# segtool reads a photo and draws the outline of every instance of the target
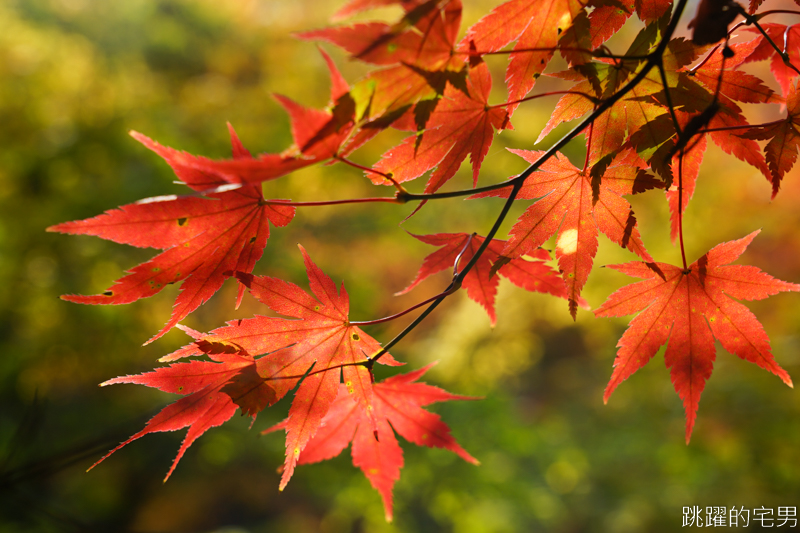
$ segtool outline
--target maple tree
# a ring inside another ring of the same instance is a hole
[[[135,131],[132,136],[164,159],[189,190],[185,196],[150,197],[91,218],[52,226],[48,231],[92,235],[120,243],[164,251],[133,269],[100,295],[63,295],[67,301],[88,304],[123,304],[154,295],[170,284],[182,283],[170,318],[148,343],[178,326],[194,341],[159,360],[170,364],[142,374],[111,379],[102,384],[135,383],[182,395],[107,456],[148,433],[189,428],[167,478],[190,445],[206,431],[229,420],[237,410],[252,417],[294,391],[287,419],[265,431],[286,430],[286,455],[279,487],[285,488],[297,465],[330,459],[352,443],[353,460],[383,497],[387,520],[392,518],[392,489],[404,461],[394,432],[415,443],[445,448],[476,464],[437,415],[421,408],[435,402],[466,398],[417,381],[429,367],[374,382],[374,364],[402,365],[388,352],[447,298],[462,288],[496,322],[495,300],[500,276],[521,288],[563,298],[572,317],[589,305],[581,295],[595,265],[599,232],[643,260],[610,267],[643,280],[612,293],[593,314],[607,317],[637,314],[622,337],[604,400],[666,343],[665,361],[686,412],[686,443],[692,435],[701,394],[716,360],[715,338],[728,351],[769,371],[791,386],[791,377],[775,362],[764,326],[739,300],[762,299],[782,291],[800,291],[800,285],[775,279],[754,266],[732,265],[758,233],[718,245],[689,265],[685,248],[683,216],[690,205],[709,140],[765,177],[774,197],[796,161],[800,140],[800,30],[782,19],[800,15],[800,10],[762,10],[758,0],[745,8],[730,0],[703,0],[690,24],[691,39],[676,35],[680,21],[686,21],[686,0],[625,1],[513,0],[500,4],[461,35],[462,0],[353,0],[333,15],[336,21],[379,6],[396,5],[403,11],[399,21],[358,23],[300,33],[299,39],[323,41],[341,47],[354,59],[379,67],[350,85],[323,50],[332,83],[327,108],[311,109],[277,94],[290,119],[293,144],[281,153],[252,156],[229,125],[233,158],[214,160],[168,148]],[[440,293],[385,318],[351,322],[348,293],[319,268],[300,245],[311,293],[286,280],[252,274],[274,227],[286,228],[302,210],[322,205],[417,203],[412,216],[436,201],[460,197],[505,199],[487,234],[439,233],[411,236],[439,249],[428,255],[404,294],[435,273],[453,269],[450,283]],[[515,110],[545,96],[561,96],[537,142],[562,123],[581,120],[548,150],[510,150],[530,164],[526,171],[499,183],[478,184],[485,158],[497,132],[511,129]],[[267,183],[314,164],[347,164],[379,188],[391,187],[395,194],[337,200],[266,199]],[[627,196],[663,190],[670,213],[670,233],[683,261],[680,267],[658,261],[648,252]],[[217,292],[229,277],[238,285],[236,308],[247,290],[275,315],[238,319],[206,334],[179,323]],[[371,165],[354,162],[350,156],[386,129],[412,132]],[[506,57],[507,101],[490,105],[494,78],[486,61],[489,56]],[[781,105],[782,119],[752,125],[738,103]],[[642,25],[623,54],[614,53],[605,43],[635,15]],[[363,329],[417,313],[394,338],[382,345]],[[442,191],[469,155],[472,170],[471,188]],[[516,201],[532,201],[509,230],[507,241],[496,237]],[[755,61],[767,61],[778,89],[742,68]],[[586,159],[576,166],[561,150],[583,135]],[[564,82],[565,90],[531,94],[542,75]],[[421,192],[410,192],[405,184],[431,172]],[[547,71],[558,51],[564,66]],[[556,269],[545,243],[554,239]]]

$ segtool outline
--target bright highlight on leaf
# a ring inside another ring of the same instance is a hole
[[[606,234],[611,240],[648,261],[653,261],[642,242],[631,205],[620,196],[659,186],[658,182],[645,172],[642,163],[633,152],[615,158],[605,170],[597,198],[593,201],[592,177],[585,171],[581,171],[560,154],[544,163],[524,184],[518,198],[538,200],[525,211],[510,231],[511,237],[500,253],[508,261],[534,252],[552,236],[557,234],[555,254],[566,286],[570,312],[575,318],[580,299],[580,292],[587,280],[598,245],[598,230]],[[532,164],[543,156],[543,152],[511,150]],[[508,189],[477,196],[508,196]]]

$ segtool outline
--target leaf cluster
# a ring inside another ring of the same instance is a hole
[[[52,226],[48,231],[92,235],[133,246],[164,250],[97,295],[65,295],[64,300],[87,304],[124,304],[154,295],[170,284],[181,283],[171,317],[149,343],[176,326],[189,333],[194,342],[160,359],[171,364],[143,374],[112,379],[103,384],[136,383],[183,395],[112,452],[148,433],[189,428],[168,477],[187,448],[204,432],[229,420],[238,408],[251,418],[293,391],[294,396],[287,420],[269,430],[285,429],[287,450],[279,487],[285,487],[297,466],[336,456],[352,441],[353,460],[383,497],[387,519],[392,517],[392,488],[404,460],[394,432],[417,444],[446,448],[475,463],[437,416],[421,408],[433,402],[463,398],[417,381],[428,367],[375,383],[374,364],[401,365],[387,352],[461,287],[496,322],[495,299],[500,276],[521,288],[563,298],[572,317],[589,303],[580,295],[593,269],[601,233],[642,260],[611,267],[644,280],[614,292],[594,313],[599,317],[637,314],[622,337],[605,398],[667,343],[665,361],[686,412],[686,441],[691,437],[701,394],[716,360],[715,338],[728,351],[771,372],[791,386],[789,375],[774,360],[766,333],[756,317],[737,300],[755,300],[800,287],[771,277],[755,267],[732,265],[756,235],[720,244],[690,264],[685,251],[683,217],[692,197],[709,141],[763,175],[775,196],[795,162],[800,141],[798,28],[760,19],[797,16],[800,11],[759,11],[760,1],[745,8],[732,1],[703,0],[693,21],[692,39],[674,36],[687,1],[513,0],[502,3],[461,34],[462,0],[352,0],[333,16],[337,21],[376,7],[396,4],[403,13],[395,23],[359,22],[299,33],[298,38],[341,46],[353,59],[375,66],[363,79],[349,84],[323,50],[332,83],[326,108],[309,108],[281,94],[274,97],[289,115],[293,143],[280,153],[250,154],[230,126],[232,159],[215,160],[168,148],[135,131],[132,136],[164,159],[188,188],[186,195],[147,198],[91,218]],[[412,215],[444,199],[468,196],[473,202],[488,197],[504,198],[503,206],[487,234],[441,233],[411,236],[438,249],[428,256],[404,294],[438,271],[453,270],[450,284],[438,294],[391,316],[363,322],[350,321],[348,293],[321,270],[300,246],[312,293],[286,280],[251,274],[267,245],[271,226],[284,229],[303,210],[322,205],[417,203]],[[530,165],[524,172],[501,183],[481,185],[481,168],[497,133],[512,129],[517,108],[554,94],[560,97],[538,140],[542,140],[561,122],[580,121],[547,151],[511,150]],[[264,195],[270,184],[310,165],[348,165],[387,194],[342,200],[272,199]],[[276,315],[235,320],[206,334],[179,324],[217,291],[229,277],[238,283],[237,308],[246,289]],[[671,239],[680,248],[681,266],[657,261],[647,250],[628,196],[663,190],[670,212]],[[354,161],[357,151],[388,128],[409,134],[370,165]],[[494,81],[485,57],[506,56],[507,102],[489,104]],[[362,329],[420,311],[405,328],[383,346]],[[785,117],[765,124],[750,124],[740,104],[779,104]],[[604,44],[634,16],[644,24],[623,53],[616,53]],[[768,61],[780,93],[742,67],[754,61]],[[472,168],[472,188],[444,190],[468,157]],[[497,235],[515,201],[532,201],[501,240]],[[582,136],[586,151],[583,163],[575,165],[560,150]],[[542,75],[563,80],[565,91],[536,93]],[[421,193],[406,187],[426,175]],[[547,70],[558,53],[566,66]],[[554,252],[542,247],[554,238]],[[745,25],[738,40],[731,35]]]

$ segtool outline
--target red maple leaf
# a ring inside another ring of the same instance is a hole
[[[557,233],[556,255],[567,289],[570,311],[575,318],[580,298],[580,293],[589,275],[598,244],[598,230],[603,232],[614,242],[638,255],[647,261],[653,261],[642,243],[631,206],[622,196],[637,191],[655,186],[655,180],[644,172],[641,162],[630,150],[614,159],[605,170],[596,200],[593,205],[592,179],[588,171],[582,171],[570,163],[566,157],[559,154],[548,160],[526,180],[518,195],[517,199],[539,199],[528,208],[510,231],[511,237],[502,252],[503,257],[513,259],[529,253],[541,246],[551,237]],[[519,150],[510,150],[531,163],[537,162],[544,152]],[[508,196],[508,189],[474,196]]]
[[[714,339],[718,340],[726,350],[779,376],[787,385],[792,386],[791,378],[774,360],[766,333],[757,318],[743,305],[732,299],[749,300],[763,299],[782,291],[800,291],[800,285],[777,280],[753,266],[731,265],[744,251],[756,235],[758,230],[741,239],[717,245],[685,270],[669,264],[657,263],[658,270],[640,261],[608,266],[628,275],[646,280],[626,286],[612,294],[602,306],[595,311],[596,316],[612,317],[638,313],[617,344],[619,350],[614,363],[614,371],[603,396],[606,402],[618,385],[647,363],[663,344],[667,343],[665,358],[675,390],[683,401],[686,414],[686,442],[690,439],[701,394],[712,371],[716,353]]]
[[[295,320],[257,316],[251,319],[232,321],[229,326],[217,329],[193,344],[164,357],[160,361],[172,361],[179,358],[213,352],[219,346],[231,347],[240,355],[269,354],[256,360],[256,370],[261,379],[269,383],[280,400],[301,381],[290,409],[286,443],[286,461],[280,488],[285,487],[292,475],[298,456],[316,432],[337,394],[341,375],[347,388],[368,413],[373,411],[372,375],[366,366],[369,357],[381,350],[380,345],[371,337],[349,322],[349,298],[342,284],[340,293],[332,280],[317,267],[301,247],[311,288],[317,300],[295,284],[279,279],[236,272],[237,279],[260,301],[277,313],[295,318]],[[399,365],[388,353],[378,359],[382,364]]]
[[[420,134],[408,137],[398,146],[385,153],[374,168],[385,173],[390,173],[398,183],[411,180],[436,167],[425,188],[426,193],[435,192],[454,175],[465,158],[469,155],[473,168],[473,185],[476,184],[482,162],[493,140],[493,128],[498,130],[510,127],[506,110],[489,107],[487,102],[492,83],[488,68],[482,60],[469,70],[466,92],[450,84],[444,89],[444,94],[425,124],[425,131]],[[376,183],[387,183],[383,178],[370,175]]]
[[[383,65],[406,64],[428,69],[436,70],[451,61],[454,42],[460,26],[462,7],[460,0],[429,0],[411,8],[400,21],[392,25],[381,22],[358,23],[351,26],[343,26],[303,32],[297,35],[301,39],[316,39],[330,42],[347,50],[353,58],[369,63]]]
[[[690,147],[706,136],[725,152],[732,155],[758,169],[772,185],[773,197],[777,194],[779,183],[772,179],[769,169],[759,146],[754,140],[741,138],[741,133],[750,127],[739,106],[721,93],[715,98],[711,93],[704,90],[697,90],[682,92],[671,89],[674,105],[682,105],[684,110],[676,110],[679,121],[688,122],[680,119],[689,119],[689,123],[683,132],[685,145]],[[677,136],[671,119],[668,114],[662,114],[652,122],[659,127],[654,130],[664,132],[655,140],[663,142],[665,136],[668,140],[655,153],[667,152],[663,155],[665,162],[667,155],[674,152],[677,146]],[[667,173],[669,185],[674,179],[674,174],[671,169],[674,165],[665,165],[668,171],[661,170],[662,175]],[[648,139],[639,145],[638,149],[647,149],[652,140]],[[696,128],[708,128],[707,133]],[[650,164],[656,165],[651,155]],[[707,120],[703,126],[703,116]],[[696,125],[693,132],[691,124]],[[715,112],[709,114],[709,109]]]
[[[673,164],[669,157],[678,153],[679,142],[689,147],[699,142],[701,136],[710,136],[711,140],[726,152],[755,167],[769,180],[769,171],[757,143],[737,136],[748,124],[741,110],[731,98],[749,102],[780,102],[781,98],[754,77],[736,71],[723,76],[719,95],[716,91],[722,59],[721,52],[713,51],[705,64],[691,73],[688,66],[702,49],[679,37],[670,41],[664,56],[664,67],[669,93],[668,99],[657,70],[653,69],[629,94],[611,109],[622,107],[627,122],[628,138],[624,146],[632,146],[669,185],[674,181]],[[746,56],[749,44],[735,45],[735,59],[726,61],[725,66],[738,67]],[[571,96],[565,103],[564,109],[570,112],[570,118],[587,105]],[[669,101],[675,109],[675,114],[683,126],[684,137],[679,140],[671,114],[664,110]],[[653,34],[654,23],[640,32],[644,41]],[[624,80],[634,72],[624,67],[624,76],[616,75],[615,81]],[[628,53],[634,52],[637,46],[632,46]],[[610,131],[621,131],[618,126]],[[647,50],[649,46],[642,46],[642,51]],[[773,181],[773,192],[777,190]]]
[[[741,135],[749,139],[770,140],[764,148],[767,164],[772,175],[773,184],[779,185],[784,176],[795,164],[800,143],[800,93],[796,84],[794,84],[787,95],[786,103],[787,113],[787,118],[768,125],[751,130]]]
[[[228,353],[210,354],[212,361],[195,361],[188,363],[178,363],[139,375],[124,376],[105,381],[101,386],[122,383],[134,383],[156,388],[162,391],[185,395],[181,399],[166,407],[148,422],[145,428],[112,450],[89,468],[93,468],[112,454],[133,441],[150,433],[166,431],[175,431],[188,426],[188,431],[164,481],[168,479],[184,454],[194,441],[210,428],[221,425],[232,417],[238,406],[242,407],[242,413],[253,417],[266,406],[274,404],[278,399],[273,389],[256,374],[255,358]]]
[[[756,28],[746,28],[744,30],[760,34],[755,39],[759,46],[747,57],[746,62],[770,59],[770,69],[781,87],[783,96],[788,96],[793,83],[800,74],[782,59],[783,58]],[[773,23],[762,23],[761,26],[780,50],[785,50],[788,55],[789,61],[795,68],[800,68],[800,26],[794,25],[789,27],[785,25]]]
[[[782,103],[783,99],[754,76],[737,70],[753,52],[758,43],[752,41],[745,43],[730,45],[733,56],[724,59],[721,47],[714,48],[703,61],[699,68],[688,69],[685,65],[674,74],[681,89],[671,89],[676,102],[688,103],[682,107],[696,112],[691,114],[676,108],[675,114],[684,132],[693,117],[698,117],[703,110],[714,103],[713,93],[719,85],[718,110],[710,119],[708,125],[712,129],[719,126],[742,126],[747,125],[740,110],[730,99],[748,103]],[[747,162],[764,173],[767,167],[762,160],[759,147],[749,139],[759,138],[725,129],[707,134],[699,134],[688,141],[682,162],[678,157],[673,159],[670,166],[673,177],[682,171],[682,211],[685,211],[694,192],[700,167],[707,145],[706,135],[710,135],[713,141],[724,150]],[[674,243],[678,237],[678,198],[677,183],[673,182],[667,193],[671,216],[671,237]],[[688,71],[692,76],[709,90],[703,91],[687,82]],[[780,180],[773,175],[771,181],[773,185],[773,195],[777,192]],[[679,47],[690,51],[691,42],[683,41]]]
[[[716,91],[719,85],[719,92],[734,100],[747,103],[783,103],[783,99],[767,86],[757,77],[737,69],[753,55],[760,43],[758,39],[743,43],[733,44],[728,47],[733,53],[731,58],[729,51],[726,58],[722,47],[715,48],[704,61],[700,67],[692,69],[693,76],[711,91]]]
[[[693,142],[681,157],[674,158],[671,163],[672,174],[678,177],[666,191],[666,196],[670,211],[670,223],[671,227],[670,236],[673,244],[677,242],[679,238],[681,215],[685,213],[688,205],[695,191],[700,168],[707,146],[706,136],[701,136]],[[689,120],[687,115],[676,110],[676,116],[684,126]],[[679,195],[678,183],[682,183],[682,190]],[[679,208],[679,197],[682,203]]]
[[[326,109],[307,108],[280,94],[273,95],[289,114],[294,143],[281,154],[262,154],[255,158],[242,158],[218,161],[174,151],[173,161],[190,172],[212,176],[212,180],[196,190],[202,191],[219,185],[220,180],[230,183],[257,183],[278,178],[305,167],[326,161],[337,155],[344,143],[350,138],[354,125],[356,105],[349,92],[349,86],[342,76],[329,56],[319,49],[328,67],[331,78],[330,102]]]
[[[361,469],[372,485],[382,496],[387,521],[392,521],[392,491],[394,484],[399,478],[403,462],[402,451],[395,436],[395,431],[416,445],[448,449],[472,464],[480,464],[456,442],[439,416],[421,408],[436,402],[455,400],[468,400],[476,398],[451,394],[439,388],[417,381],[433,364],[416,371],[391,377],[374,385],[374,415],[377,420],[377,430],[368,420],[363,407],[353,401],[346,387],[340,386],[338,395],[321,424],[319,430],[301,453],[297,463],[304,464],[314,463],[335,457],[352,442],[353,464]],[[288,419],[262,432],[267,433],[288,427]]]
[[[646,23],[653,22],[661,17],[670,10],[673,4],[673,0],[634,0],[637,16]]]
[[[407,12],[425,2],[425,0],[350,0],[347,4],[340,8],[332,17],[332,21],[337,21],[367,10],[398,4]]]
[[[352,131],[355,111],[355,105],[349,94],[349,86],[327,54],[320,50],[327,64],[331,77],[331,95],[328,109],[321,110],[304,107],[285,96],[276,94],[275,97],[288,112],[291,120],[292,135],[295,143],[286,153],[293,154],[310,164],[320,162],[333,157]]]
[[[588,16],[590,23],[590,41],[592,49],[597,48],[612,36],[623,26],[634,10],[634,0],[598,0],[591,3],[595,8]]]
[[[367,135],[367,140],[389,126],[411,109],[413,105],[422,100],[431,100],[444,91],[447,75],[452,73],[426,71],[422,69],[413,69],[405,65],[392,67],[374,71],[353,86],[350,93],[356,103],[356,113],[361,120],[359,133],[355,137]]]
[[[421,241],[442,248],[427,256],[415,278],[409,286],[397,294],[403,294],[410,291],[426,278],[443,270],[456,267],[455,262],[460,255],[458,268],[463,268],[473,257],[486,238],[480,236],[460,233],[456,234],[411,235]],[[546,293],[563,298],[567,298],[567,291],[563,281],[559,274],[543,262],[550,260],[550,253],[546,250],[539,248],[527,254],[536,260],[531,261],[518,257],[504,264],[497,273],[509,279],[513,284],[530,291]],[[497,262],[507,241],[494,239],[462,281],[468,296],[483,307],[488,312],[493,328],[496,322],[495,301],[499,279],[492,271],[492,264]]]
[[[49,227],[48,231],[99,236],[104,239],[139,247],[150,247],[166,250],[149,261],[135,267],[101,295],[64,295],[61,299],[82,304],[123,304],[154,295],[170,284],[183,282],[169,321],[148,343],[160,337],[214,294],[232,271],[250,272],[263,253],[269,236],[269,225],[286,226],[295,215],[294,207],[265,204],[260,186],[242,185],[229,191],[212,193],[205,197],[157,197],[126,205],[89,219],[64,223]],[[202,171],[202,165],[186,166],[186,154],[161,145],[138,133],[133,133],[135,138],[163,157],[185,183],[194,188],[206,188],[209,184],[222,185],[224,181]],[[230,127],[234,157],[243,159],[250,157]],[[236,301],[238,305],[244,292],[241,288]]]
[[[650,164],[653,170],[670,180],[669,165],[664,161],[674,143],[675,130],[669,115],[652,95],[663,93],[664,89],[658,70],[654,69],[622,98],[593,121],[586,136],[590,165],[605,165],[625,147],[632,147]],[[637,72],[643,57],[653,51],[665,18],[641,30],[625,54],[635,58],[617,63],[609,60],[592,62],[551,76],[577,82],[559,101],[553,113],[537,139],[537,144],[558,124],[576,119],[594,110],[598,102],[609,97]],[[694,61],[700,50],[689,41],[679,38],[670,40],[662,58],[664,69],[671,94],[678,90],[683,94],[689,92],[696,99],[695,93],[711,98],[707,91],[679,69]]]
[[[543,72],[554,53],[561,34],[571,27],[573,20],[584,7],[579,0],[545,0],[534,2],[527,0],[512,0],[496,7],[469,29],[460,46],[461,51],[466,52],[472,47],[481,53],[486,53],[499,51],[512,42],[516,41],[515,52],[511,54],[506,74],[506,80],[509,90],[509,101],[522,99],[533,87],[539,74]],[[511,105],[508,112],[512,114],[517,105]]]

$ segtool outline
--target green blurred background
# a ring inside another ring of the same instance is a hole
[[[291,32],[324,26],[339,2],[230,0],[6,0],[0,3],[0,437],[0,532],[100,531],[175,532],[450,531],[461,533],[536,531],[674,531],[681,527],[682,506],[776,507],[800,505],[800,397],[775,377],[720,350],[714,374],[705,390],[692,443],[684,445],[684,413],[661,356],[620,387],[605,407],[601,397],[626,320],[602,320],[583,310],[573,323],[563,302],[501,284],[496,329],[480,307],[458,294],[392,352],[412,368],[438,360],[426,381],[485,400],[435,406],[462,445],[483,463],[477,468],[444,451],[404,446],[406,464],[395,490],[395,523],[386,525],[380,499],[345,453],[331,462],[300,467],[285,492],[279,494],[276,468],[284,462],[282,437],[257,433],[286,416],[287,400],[261,413],[252,431],[242,416],[208,432],[192,446],[167,484],[161,483],[184,433],[150,435],[132,444],[89,473],[83,472],[103,453],[135,432],[174,397],[134,385],[97,388],[104,379],[153,369],[156,359],[189,341],[177,330],[145,348],[141,346],[168,318],[177,288],[125,307],[89,307],[62,302],[58,294],[95,294],[153,253],[90,238],[44,233],[51,224],[87,217],[148,196],[183,192],[166,164],[127,135],[133,129],[173,147],[213,157],[230,156],[225,121],[230,121],[252,152],[284,150],[291,142],[287,118],[270,94],[276,91],[318,108],[327,103],[328,75],[314,44],[292,40]],[[391,296],[411,281],[422,258],[432,250],[404,233],[486,232],[501,203],[452,200],[429,207],[400,228],[411,207],[377,205],[303,209],[290,227],[274,231],[256,271],[307,284],[295,243],[302,243],[325,272],[348,285],[355,320],[365,320],[395,312],[445,287],[447,274],[401,298]],[[742,259],[783,279],[800,282],[800,177],[795,169],[774,202],[764,177],[711,148],[696,197],[687,214],[687,246],[691,261],[716,243],[764,229]],[[339,166],[312,168],[264,186],[266,197],[312,200],[377,194],[359,172]],[[779,362],[794,378],[800,377],[799,297],[785,294],[750,305],[765,325]],[[530,148],[555,101],[520,107],[513,121],[518,130],[501,134],[485,160],[482,181],[501,181],[525,167],[503,147]],[[647,247],[659,261],[680,261],[669,240],[664,196],[655,191],[634,200]],[[249,295],[238,312],[233,309],[235,286],[229,280],[221,292],[184,322],[203,331],[262,311]],[[595,269],[584,294],[593,308],[630,279],[607,269]],[[355,157],[371,165],[399,136],[389,132]],[[602,238],[597,265],[634,259]],[[326,45],[350,82],[367,70]],[[464,8],[467,25],[496,2],[477,1]],[[369,331],[384,343],[404,325],[395,324]],[[387,8],[376,16],[394,18],[398,12]],[[500,86],[502,64],[491,62]],[[469,184],[467,169],[454,186]],[[578,143],[567,154],[582,157]]]

